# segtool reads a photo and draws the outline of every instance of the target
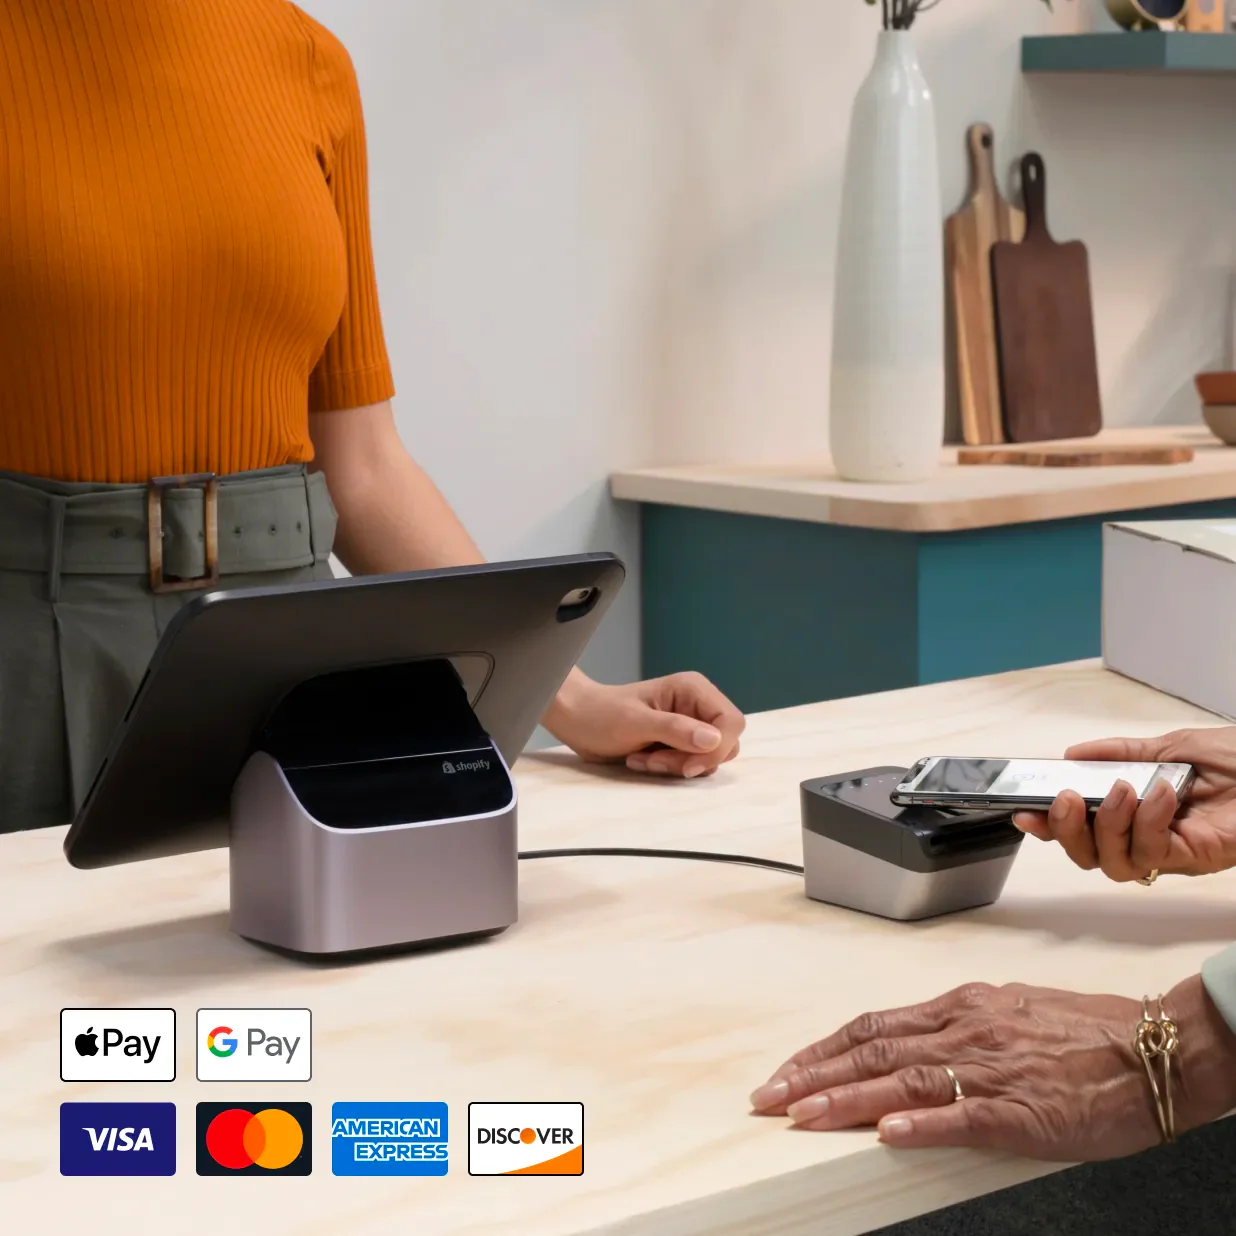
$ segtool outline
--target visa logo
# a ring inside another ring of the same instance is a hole
[[[153,1152],[154,1148],[151,1130],[147,1127],[137,1130],[132,1127],[121,1129],[115,1127],[98,1129],[83,1126],[83,1130],[89,1137],[92,1148],[96,1152],[104,1149],[111,1151],[147,1150]]]
[[[60,1146],[61,1174],[65,1176],[169,1176],[175,1174],[176,1156],[175,1104],[169,1103],[62,1103],[60,1110]]]

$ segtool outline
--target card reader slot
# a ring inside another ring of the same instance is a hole
[[[952,856],[1008,844],[1019,839],[1023,836],[1007,816],[980,821],[964,821],[950,822],[944,827],[933,831],[924,838],[924,846],[927,854],[933,857]]]

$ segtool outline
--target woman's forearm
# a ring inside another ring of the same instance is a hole
[[[311,415],[311,435],[317,452],[313,467],[323,471],[340,520],[334,550],[346,569],[354,575],[391,573],[482,563],[483,555],[437,486],[406,450],[398,434],[389,402],[371,407]],[[582,691],[591,681],[575,668],[547,713],[544,723],[557,738],[565,734]]]
[[[389,403],[340,412],[324,413],[311,416],[311,430],[316,452],[314,466],[324,471],[339,518],[335,553],[351,574],[380,574],[482,563],[485,558],[437,487],[401,444]]]

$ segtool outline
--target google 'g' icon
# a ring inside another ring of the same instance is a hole
[[[309,1175],[311,1170],[312,1150],[311,1104],[305,1103],[257,1104],[199,1103],[197,1107],[197,1169],[199,1175]]]
[[[208,1050],[217,1057],[229,1057],[237,1051],[237,1040],[233,1037],[223,1037],[232,1035],[231,1027],[224,1026],[218,1026],[208,1033],[206,1041]]]

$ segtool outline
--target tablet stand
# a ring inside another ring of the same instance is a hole
[[[231,926],[241,936],[299,954],[334,955],[500,931],[517,919],[516,791],[506,762],[475,716],[459,677],[449,659],[340,671],[307,680],[286,694],[263,730],[236,783],[232,796],[230,848]]]

